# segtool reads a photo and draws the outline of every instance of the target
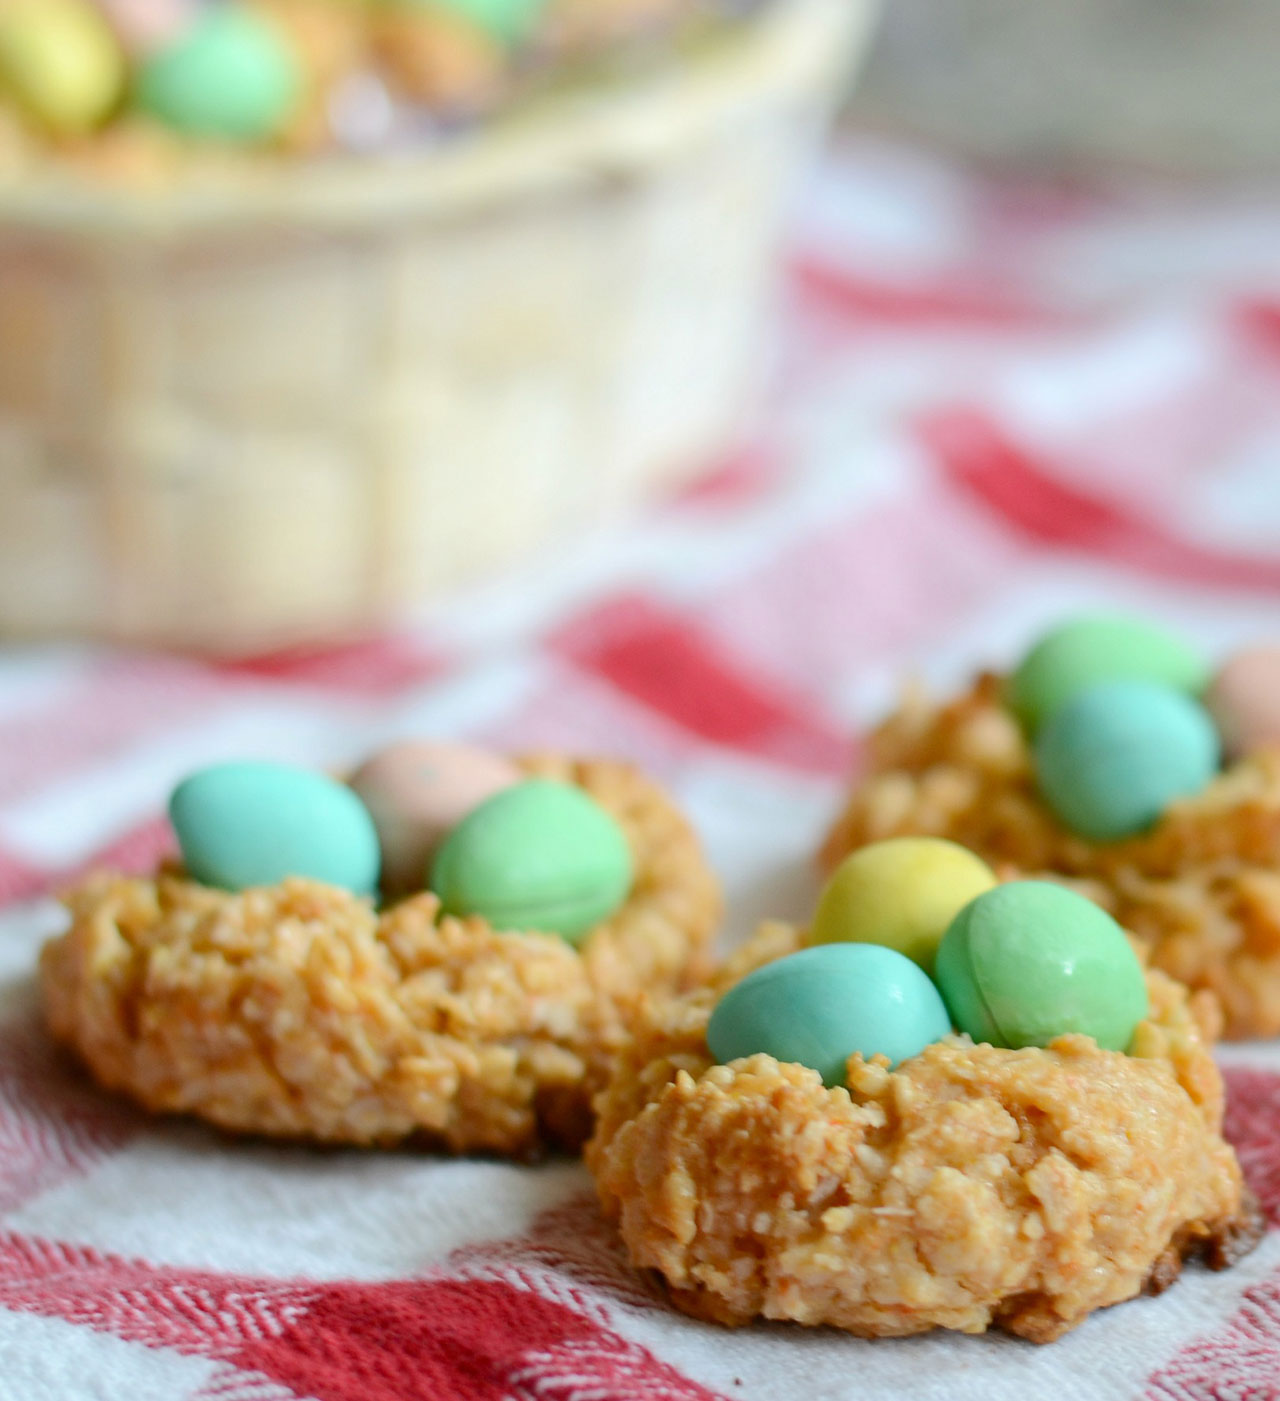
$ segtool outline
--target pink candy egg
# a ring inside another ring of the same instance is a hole
[[[405,894],[426,888],[429,861],[446,836],[469,812],[496,793],[523,780],[521,772],[506,759],[479,748],[460,744],[408,741],[392,745],[370,757],[356,772],[349,783],[371,813],[382,849],[382,885],[388,893]]]
[[[99,0],[100,6],[126,48],[134,53],[147,53],[171,43],[193,21],[199,7],[195,0]]]
[[[1280,645],[1263,645],[1242,651],[1227,660],[1209,686],[1204,701],[1219,730],[1224,750],[1229,757],[1240,757],[1264,747],[1280,747]]]

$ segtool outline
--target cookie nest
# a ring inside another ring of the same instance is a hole
[[[830,867],[851,850],[886,837],[920,833],[948,838],[971,848],[1007,875],[1066,878],[1109,910],[1143,945],[1152,963],[1191,988],[1211,990],[1222,1003],[1230,1038],[1280,1035],[1280,751],[1263,751],[1231,767],[1200,794],[1174,802],[1150,833],[1120,842],[1094,844],[1066,830],[1037,795],[1030,749],[1014,717],[1001,704],[1001,678],[984,674],[967,694],[940,706],[913,690],[870,738],[866,772],[824,845],[823,862]]]
[[[1155,972],[1148,974],[1152,1016],[1140,1025],[1131,1056],[1099,1050],[1089,1037],[1064,1036],[1047,1049],[1003,1050],[951,1036],[891,1072],[883,1061],[849,1061],[848,1088],[825,1089],[815,1071],[761,1054],[726,1066],[713,1064],[704,1039],[714,991],[672,1001],[655,1011],[598,1101],[599,1124],[587,1151],[605,1212],[618,1221],[633,1263],[660,1271],[680,1309],[724,1324],[742,1324],[758,1317],[837,1326],[863,1336],[905,1335],[940,1327],[980,1333],[993,1324],[1038,1342],[1056,1339],[1093,1310],[1173,1282],[1186,1255],[1198,1252],[1220,1268],[1254,1245],[1261,1231],[1232,1150],[1221,1137],[1223,1086],[1182,988]],[[730,979],[798,947],[794,930],[768,928],[728,973]]]
[[[627,903],[575,948],[555,935],[496,932],[483,919],[442,917],[435,896],[421,893],[378,914],[368,900],[306,879],[233,894],[203,887],[174,872],[146,880],[99,874],[68,895],[71,928],[42,951],[41,978],[47,1023],[107,1088],[125,1091],[153,1111],[193,1113],[229,1130],[357,1144],[389,1143],[421,1135],[451,1149],[526,1155],[552,1145],[578,1147],[591,1128],[590,1097],[626,1037],[644,992],[670,993],[695,985],[706,973],[707,947],[719,914],[719,891],[687,822],[657,787],[623,763],[528,760],[529,773],[577,783],[620,822],[632,848],[636,874]]]

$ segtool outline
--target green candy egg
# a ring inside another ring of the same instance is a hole
[[[531,33],[542,13],[548,6],[549,0],[397,0],[400,5],[423,10],[435,9],[457,15],[504,44],[517,44]]]
[[[429,882],[447,914],[481,916],[497,930],[552,932],[575,944],[591,929],[614,912],[626,899],[634,872],[629,844],[617,822],[593,799],[573,785],[537,778],[504,790],[474,809],[448,836],[436,855]]]
[[[1033,734],[1073,697],[1096,684],[1108,681],[1142,681],[1161,684],[1196,696],[1208,684],[1209,670],[1204,659],[1175,634],[1140,620],[1117,615],[1080,616],[1056,628],[1035,645],[1008,681],[1005,698],[1029,733]]]
[[[1202,791],[1216,771],[1221,751],[1217,731],[1205,708],[1179,691],[1135,681],[1100,684],[1076,696],[1045,725],[1033,748],[1039,792],[1057,817],[1076,833],[1096,841],[1114,840],[1140,832],[1156,821],[1173,799]]]
[[[143,109],[166,124],[190,136],[244,142],[267,140],[281,129],[299,99],[303,81],[300,63],[283,33],[258,12],[232,4],[211,6],[175,43],[159,51],[144,64],[137,81],[137,101]]]
[[[264,762],[234,762],[210,767],[187,778],[173,793],[168,810],[189,875],[203,884],[233,891],[276,884],[287,877],[305,877],[367,895],[376,888],[381,858],[374,823],[362,803],[348,788],[322,774],[284,764]]]
[[[727,992],[714,1009],[707,1028],[707,1042],[711,1053],[721,1064],[760,1053],[815,1069],[828,1087],[845,1084],[845,1066],[849,1056],[859,1051],[865,1058],[884,1053],[893,1065],[913,1056],[951,1032],[951,1022],[937,989],[916,963],[891,949],[869,944],[835,943],[807,949],[755,970]]]
[[[12,0],[0,5],[0,78],[25,111],[51,131],[67,135],[85,134],[98,126],[109,114],[121,96],[125,80],[124,57],[108,24],[93,6],[78,0]]]
[[[1091,1036],[1102,1049],[1126,1051],[1139,1021],[1148,1014],[1148,999],[1143,971],[1119,924],[1099,906],[1067,889],[1047,882],[1026,881],[1004,884],[976,898],[959,913],[943,937],[935,963],[935,977],[956,1026],[977,1041],[1008,1048],[1044,1046],[1057,1037],[1073,1032]]]
[[[932,837],[903,837],[872,843],[845,858],[824,888],[808,935],[812,945],[840,942],[878,944],[894,949],[930,972],[939,942],[955,914],[974,897],[997,884],[995,875],[981,859],[956,843]]]

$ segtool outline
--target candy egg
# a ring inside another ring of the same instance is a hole
[[[835,943],[807,949],[755,970],[726,993],[714,1009],[707,1028],[707,1043],[712,1055],[722,1063],[764,1052],[779,1061],[803,1064],[819,1072],[828,1087],[845,1084],[845,1062],[857,1051],[866,1059],[882,1053],[894,1064],[913,1056],[951,1031],[951,1023],[939,992],[917,964],[891,949],[868,944]]]
[[[1101,841],[1114,840],[1142,831],[1156,821],[1173,799],[1202,791],[1216,771],[1220,750],[1216,731],[1204,707],[1177,690],[1140,682],[1114,682],[1101,684],[1076,696],[1050,719],[1035,743],[1034,756],[1038,787],[1047,804],[1064,824],[1082,836]]]
[[[236,762],[209,767],[184,780],[172,794],[169,811],[188,873],[203,884],[234,891],[275,884],[289,876],[306,877],[366,895],[376,889],[379,867],[379,847],[373,821],[359,799],[347,787],[319,773],[282,764],[263,762]]]
[[[542,10],[547,7],[548,0],[431,0],[432,7],[453,13],[467,20],[498,40],[509,44],[518,42],[532,31]]]
[[[809,933],[809,942],[815,945],[839,942],[878,944],[894,949],[930,972],[939,941],[956,913],[975,896],[996,885],[996,876],[979,857],[955,843],[931,837],[905,837],[876,842],[850,854],[839,866],[823,890]]]
[[[632,881],[632,858],[626,837],[614,818],[583,791],[569,784],[535,778],[499,793],[469,814],[446,839],[435,858],[431,883],[446,913],[481,916],[498,930],[554,932],[575,943],[622,904]]]
[[[137,87],[138,104],[148,113],[181,132],[193,136],[248,142],[267,139],[281,130],[300,97],[303,81],[299,62],[280,30],[261,14],[233,3],[211,7],[175,43],[158,51],[141,67]]]
[[[1252,647],[1229,658],[1211,683],[1205,695],[1205,704],[1216,724],[1225,752],[1232,757],[1241,757],[1262,748],[1280,746],[1280,645]]]
[[[137,54],[149,52],[174,40],[186,25],[192,23],[200,0],[97,0],[121,41],[131,53]]]
[[[93,7],[78,0],[9,0],[0,6],[0,74],[6,87],[31,116],[55,133],[75,136],[92,130],[104,120],[122,95],[125,77],[123,57],[111,29]]]
[[[370,812],[378,833],[382,854],[382,882],[384,890],[397,894],[425,888],[433,855],[450,831],[469,813],[497,793],[522,781],[522,773],[505,759],[474,746],[411,741],[392,745],[369,758],[355,773],[349,783]]]
[[[955,1025],[977,1041],[1003,1047],[1045,1046],[1056,1037],[1074,1032],[1090,1036],[1104,1049],[1126,1051],[1139,1021],[1148,1013],[1148,1001],[1143,971],[1121,927],[1101,907],[1067,889],[1047,882],[1027,881],[1004,884],[976,898],[954,919],[939,948],[934,975]]]
[[[1075,696],[1094,685],[1105,681],[1141,681],[1160,684],[1191,694],[1200,694],[1208,680],[1207,666],[1197,652],[1172,633],[1142,621],[1118,615],[1083,616],[1059,626],[1037,643],[1012,675],[1006,690],[1006,700],[1030,733],[1035,733],[1052,715]]]

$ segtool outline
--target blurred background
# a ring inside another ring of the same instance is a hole
[[[1190,0],[1094,0],[1026,6],[1003,0],[891,0],[856,111],[856,117],[942,145],[953,152],[1087,172],[1102,161],[1197,174],[1275,170],[1277,97],[1267,61],[1280,35],[1280,17],[1272,6],[1241,0],[1206,5]]]
[[[558,554],[766,441],[796,406],[786,363],[808,331],[796,300],[841,318],[853,344],[876,335],[875,363],[848,386],[841,481],[866,477],[857,442],[877,421],[972,399],[1037,405],[1028,433],[1056,400],[1050,434],[1104,427],[1089,397],[1104,394],[1151,421],[1143,434],[1081,451],[1113,491],[1205,529],[1272,530],[1270,463],[1239,464],[1246,397],[1237,357],[1261,367],[1273,350],[1278,117],[1269,60],[1280,21],[1268,6],[1157,0],[1024,6],[998,0],[561,0],[2,0],[0,41],[0,626],[17,636],[74,636],[238,655],[370,634],[453,598],[456,589]],[[1197,456],[1159,493],[1142,461],[1196,440]],[[1191,428],[1171,425],[1191,414],[1187,375],[1206,399]]]
[[[250,753],[333,765],[407,733],[461,734],[501,747],[623,752],[674,784],[711,844],[740,921],[803,906],[795,892],[866,726],[912,672],[942,687],[1017,655],[1038,629],[1079,607],[1117,604],[1176,623],[1215,655],[1275,627],[1280,581],[1280,123],[1270,65],[1280,11],[1241,0],[1062,0],[480,0],[0,1],[0,677],[0,877],[12,894],[40,889],[92,858],[144,865],[168,836],[155,817],[168,784],[194,765]]]
[[[0,0],[0,1002],[7,1060],[36,1088],[31,974],[40,940],[66,923],[52,898],[93,867],[148,873],[175,848],[164,805],[175,782],[216,761],[265,758],[341,773],[403,738],[462,739],[497,752],[622,755],[667,786],[694,823],[728,895],[727,943],[768,917],[808,921],[817,895],[814,855],[847,793],[864,735],[914,676],[944,694],[1021,656],[1036,635],[1077,610],[1118,608],[1172,625],[1216,663],[1280,626],[1280,4],[1238,0]],[[379,1239],[397,1262],[450,1256],[465,1238],[526,1231],[575,1170],[324,1157],[319,1211],[303,1231],[281,1202],[311,1202],[294,1148],[220,1144],[168,1124],[140,1140],[166,1186],[153,1201],[124,1163],[76,1181],[61,1166],[11,1218],[57,1265],[63,1237],[110,1255],[266,1275],[382,1270]],[[1275,1283],[1263,1252],[1245,1271],[1186,1279],[1164,1304],[1134,1304],[1038,1354],[889,1349],[873,1361],[1032,1394],[1262,1394]],[[212,1361],[149,1345],[89,1352],[80,1295],[77,1325],[6,1312],[1,1377],[68,1377],[30,1395],[159,1397],[222,1383]],[[704,1332],[644,1309],[634,1335],[700,1383],[789,1395],[843,1396],[870,1375],[870,1354],[770,1330],[699,1359]],[[325,1213],[366,1211],[376,1181],[388,1183],[383,1228],[348,1253]],[[438,1335],[469,1364],[465,1309]],[[36,1181],[17,1122],[17,1182]]]

